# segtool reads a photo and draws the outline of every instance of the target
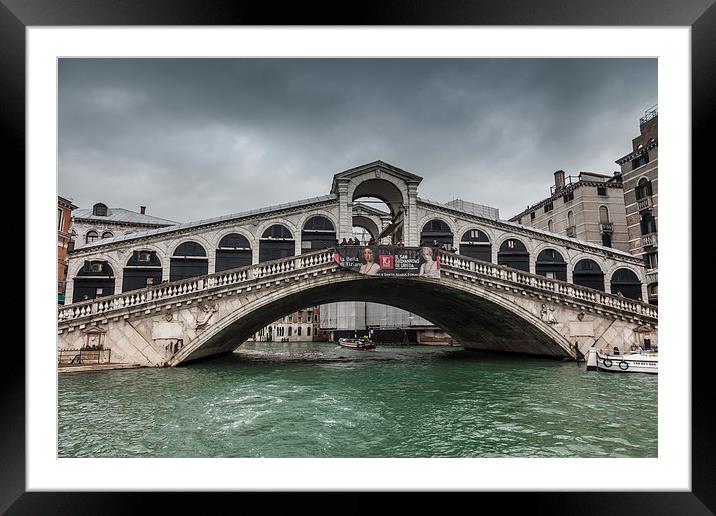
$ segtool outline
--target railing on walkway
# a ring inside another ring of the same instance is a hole
[[[111,349],[101,350],[63,349],[65,350],[58,350],[58,364],[67,364],[71,365],[111,363]]]
[[[174,298],[219,287],[250,282],[251,280],[266,278],[296,270],[308,269],[334,261],[332,248],[319,251],[243,267],[203,276],[186,279],[106,297],[65,306],[58,310],[58,321],[65,321],[108,312],[114,310],[138,306],[146,303]]]
[[[175,282],[66,306],[58,310],[58,322],[69,321],[89,316],[142,305],[146,303],[170,299],[232,285],[240,285],[257,279],[268,278],[288,272],[300,270],[310,270],[333,263],[333,248],[207,275]],[[593,289],[545,277],[447,252],[440,251],[441,268],[455,269],[484,277],[553,293],[656,319],[658,313],[656,307],[647,303],[617,296]]]
[[[517,284],[582,300],[655,319],[659,316],[656,306],[636,300],[626,298],[570,283],[533,274],[507,267],[477,260],[476,259],[441,251],[440,256],[440,268],[454,269],[469,272],[478,276],[487,277],[509,283]]]

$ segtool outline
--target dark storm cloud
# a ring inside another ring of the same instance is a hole
[[[96,202],[133,209],[146,204],[150,214],[179,221],[195,220],[328,193],[333,173],[380,159],[424,177],[419,196],[443,202],[458,198],[498,207],[504,219],[546,196],[555,170],[611,173],[618,168],[613,161],[630,150],[630,140],[638,134],[638,118],[657,101],[657,68],[656,59],[363,59],[240,59],[234,60],[62,59],[59,68],[59,192],[84,208]]]

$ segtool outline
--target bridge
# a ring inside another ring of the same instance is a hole
[[[261,328],[284,315],[309,306],[337,301],[372,301],[406,309],[435,323],[469,348],[575,358],[592,346],[626,349],[649,342],[657,345],[657,307],[641,302],[646,296],[645,268],[639,259],[627,253],[500,220],[487,213],[476,214],[417,197],[417,187],[423,178],[381,162],[375,162],[334,175],[330,195],[186,224],[118,236],[78,246],[70,255],[67,296],[75,302],[58,310],[58,349],[79,349],[97,345],[111,350],[112,361],[157,366],[169,366],[232,351]],[[441,252],[440,277],[371,277],[338,267],[331,250],[339,239],[351,237],[353,226],[364,227],[379,243],[415,246],[422,241],[452,244],[458,253]],[[381,198],[389,208],[386,214],[358,202],[363,197]]]

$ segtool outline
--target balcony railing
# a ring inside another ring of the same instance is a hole
[[[649,209],[652,207],[652,203],[651,196],[647,196],[637,201],[638,206],[638,210],[641,211]]]
[[[576,226],[570,226],[566,228],[566,236],[569,237],[576,238]]]
[[[603,234],[605,233],[609,234],[613,233],[613,223],[608,222],[610,223],[600,223],[600,229]]]
[[[651,234],[643,235],[642,238],[642,247],[657,247],[658,243],[657,238],[657,233],[649,233]]]

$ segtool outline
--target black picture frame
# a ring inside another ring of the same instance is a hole
[[[25,29],[30,26],[195,25],[420,25],[691,26],[692,57],[692,169],[708,171],[706,160],[712,146],[707,140],[710,121],[714,119],[714,92],[716,88],[716,11],[714,0],[630,0],[626,1],[544,0],[461,1],[457,0],[402,0],[351,4],[312,2],[293,2],[279,7],[270,3],[205,0],[0,0],[0,73],[3,97],[0,118],[4,132],[5,163],[9,171],[25,170]],[[710,402],[713,396],[708,347],[704,346],[702,357],[692,361],[692,490],[688,492],[615,492],[453,493],[449,496],[469,496],[472,507],[500,507],[500,511],[518,506],[533,513],[554,514],[704,515],[716,513],[716,430]],[[25,363],[23,354],[14,352],[12,365],[3,369],[2,382],[0,437],[0,511],[10,514],[128,514],[146,509],[157,496],[164,512],[186,511],[192,506],[182,493],[91,493],[25,492]],[[342,508],[372,510],[375,502],[363,502],[364,495],[354,493],[343,496]],[[414,493],[401,501],[402,512],[426,507],[423,493]],[[234,503],[251,504],[260,495],[244,493],[213,494],[211,502],[231,496]],[[316,511],[316,495],[291,496],[291,510],[304,507]],[[707,270],[701,258],[693,261],[693,270]],[[287,497],[271,495],[273,507]],[[192,503],[208,504],[192,497]],[[461,502],[451,498],[452,508]]]

